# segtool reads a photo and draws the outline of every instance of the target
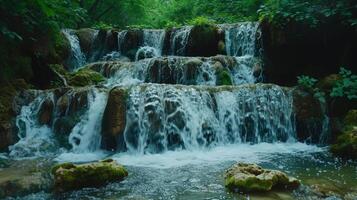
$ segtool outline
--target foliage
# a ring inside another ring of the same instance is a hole
[[[356,100],[357,98],[357,75],[352,74],[352,72],[344,68],[341,68],[339,73],[342,78],[342,79],[337,81],[336,85],[332,89],[331,93],[330,94],[331,97],[346,97],[350,100]]]
[[[195,26],[200,26],[211,25],[215,24],[215,21],[202,16],[198,16],[200,17],[197,17],[189,21],[188,24]]]
[[[260,19],[267,19],[273,23],[279,25],[284,25],[291,22],[298,22],[309,25],[315,27],[324,23],[329,23],[333,21],[356,27],[357,25],[357,5],[354,0],[341,0],[337,1],[333,0],[317,0],[313,1],[301,0],[268,0],[264,3],[258,11]]]
[[[325,93],[320,90],[320,89],[316,87],[317,79],[307,76],[303,75],[302,76],[298,76],[298,85],[309,92],[313,94],[316,99],[323,103],[325,102]]]

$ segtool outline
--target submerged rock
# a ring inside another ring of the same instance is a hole
[[[55,181],[54,189],[58,192],[62,192],[67,191],[79,189],[87,187],[98,187],[104,185],[109,182],[120,181],[124,179],[128,174],[124,167],[120,165],[112,159],[86,164],[77,165],[70,163],[65,163],[57,165],[52,168],[52,174],[54,175]]]
[[[47,191],[50,187],[51,183],[51,179],[48,173],[44,172],[49,168],[48,163],[44,161],[40,161],[41,165],[38,164],[38,161],[34,160],[21,160],[17,161],[9,161],[9,164],[4,168],[0,170],[0,199],[7,197],[19,197],[25,195],[29,193],[38,192],[42,190]]]
[[[299,187],[300,183],[297,179],[289,177],[284,173],[280,171],[263,169],[263,168],[255,164],[238,163],[229,168],[225,173],[225,186],[230,190],[236,192],[236,191],[243,192],[264,192],[269,191],[275,188],[282,188],[293,189]]]

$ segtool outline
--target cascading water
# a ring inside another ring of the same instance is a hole
[[[158,30],[146,29],[144,30],[143,31],[143,46],[139,48],[139,49],[136,54],[136,61],[147,58],[160,57],[162,54],[164,43],[165,34],[166,34],[165,30]]]
[[[101,123],[103,115],[105,105],[106,105],[107,96],[105,92],[101,92],[94,88],[91,92],[88,93],[88,97],[89,107],[86,113],[82,116],[81,120],[73,129],[69,137],[69,142],[72,146],[72,151],[78,153],[82,153],[91,152],[99,150],[101,137],[100,132],[101,134]]]
[[[261,31],[259,28],[259,23],[253,22],[245,22],[247,23],[242,23],[234,25],[222,25],[222,27],[225,31],[225,39],[226,49],[227,55],[234,56],[244,56],[249,55],[253,56],[257,54],[257,47],[256,49],[257,41],[261,36]]]
[[[132,88],[129,94],[126,129],[124,134],[127,147],[130,151],[138,152],[142,153],[147,152],[153,153],[176,149],[187,149],[191,150],[211,146],[235,143],[249,143],[270,142],[294,140],[295,136],[292,107],[292,97],[277,86],[271,86],[249,85],[237,87],[218,88],[196,87],[185,87],[149,84]]]
[[[127,33],[127,31],[125,30],[123,31],[121,31],[119,32],[117,38],[118,36],[117,41],[118,39],[118,51],[121,55],[122,53],[122,47],[126,37]]]
[[[245,77],[245,81],[242,83],[252,83],[256,82],[256,78],[254,76],[254,68],[256,64],[256,59],[260,57],[260,49],[257,48],[257,44],[260,40],[261,36],[261,31],[259,27],[259,23],[253,22],[248,22],[232,25],[221,25],[221,27],[225,32],[225,39],[226,51],[227,55],[236,57],[237,62],[240,70],[239,71],[234,78],[236,84],[241,84],[242,77]]]
[[[294,114],[293,90],[269,84],[257,84],[256,74],[261,63],[258,44],[261,32],[256,22],[220,26],[225,32],[227,56],[201,57],[179,57],[185,55],[188,40],[192,27],[185,27],[171,31],[170,54],[179,56],[160,57],[163,51],[165,31],[145,30],[142,49],[145,53],[143,61],[137,54],[137,62],[127,62],[129,58],[120,60],[122,54],[133,59],[133,55],[123,51],[123,46],[127,50],[137,49],[142,39],[133,32],[135,44],[126,44],[127,31],[118,32],[118,38],[114,37],[115,45],[107,45],[112,44],[114,32],[101,32],[101,37],[97,35],[88,57],[90,62],[105,60],[105,62],[91,63],[88,67],[103,74],[108,79],[105,84],[95,87],[72,88],[68,87],[45,91],[37,92],[35,100],[23,107],[16,120],[16,125],[19,131],[19,142],[10,147],[10,158],[16,158],[44,156],[48,160],[62,162],[85,162],[108,158],[113,158],[126,167],[130,174],[124,182],[111,184],[98,190],[89,188],[57,196],[42,192],[31,199],[39,199],[43,194],[48,195],[41,199],[75,199],[81,196],[96,199],[130,199],[135,198],[160,199],[230,199],[235,197],[225,191],[221,173],[236,161],[260,163],[273,169],[287,169],[299,178],[303,178],[307,173],[313,179],[317,176],[309,173],[316,168],[317,174],[324,173],[330,177],[336,166],[346,172],[345,167],[329,161],[322,160],[321,155],[326,156],[322,148],[297,142]],[[75,50],[80,50],[78,39],[72,30],[63,31],[71,42],[72,55],[76,55]],[[114,139],[116,146],[107,150],[115,149],[119,152],[111,153],[101,150],[106,144],[107,139]],[[356,172],[352,170],[352,176],[341,175],[341,179],[344,183],[350,176],[355,187]],[[323,142],[327,135],[311,131]],[[327,130],[328,118],[325,118],[323,132]],[[107,119],[109,123],[103,125],[103,119]],[[118,49],[116,49],[116,39],[118,39]],[[111,109],[118,111],[110,114]]]
[[[37,98],[28,105],[22,107],[21,112],[16,119],[16,126],[18,129],[18,136],[20,139],[17,143],[9,148],[10,152],[10,156],[19,158],[20,157],[25,157],[40,156],[45,155],[56,147],[56,141],[53,137],[53,133],[50,126],[46,124],[39,124],[38,114],[40,111],[41,105],[46,101],[53,102],[54,100],[53,93],[37,93]]]
[[[71,47],[71,54],[67,61],[67,64],[71,71],[74,71],[80,67],[81,67],[86,64],[86,57],[82,51],[81,48],[79,40],[77,35],[76,35],[74,30],[66,29],[65,29],[61,32],[65,35],[69,42]]]
[[[184,56],[186,52],[185,52],[189,37],[191,31],[193,27],[191,26],[186,26],[172,31],[171,34],[170,38],[171,48],[171,55],[173,55]]]
[[[164,44],[165,34],[166,34],[165,30],[143,30],[143,36],[144,46],[152,47],[156,49],[158,53],[159,57],[160,55],[161,57]]]

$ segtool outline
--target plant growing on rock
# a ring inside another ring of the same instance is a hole
[[[322,103],[325,103],[325,93],[320,90],[320,89],[316,87],[317,79],[307,76],[303,75],[302,76],[298,76],[298,85],[304,89],[305,90],[306,90],[314,95],[314,97]]]

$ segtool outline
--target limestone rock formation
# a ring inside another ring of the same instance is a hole
[[[98,187],[104,185],[109,182],[120,181],[124,179],[128,174],[124,167],[115,162],[114,160],[109,159],[102,161],[86,164],[81,164],[77,165],[70,163],[65,163],[57,165],[52,168],[52,173],[54,176],[54,188],[56,192],[61,192],[79,189],[87,187]]]
[[[292,188],[290,189],[296,188],[301,184],[297,179],[289,177],[284,173],[280,171],[263,169],[263,168],[255,164],[238,163],[229,168],[225,173],[225,185],[228,189],[232,191],[245,192],[266,192],[271,190],[275,188]]]

